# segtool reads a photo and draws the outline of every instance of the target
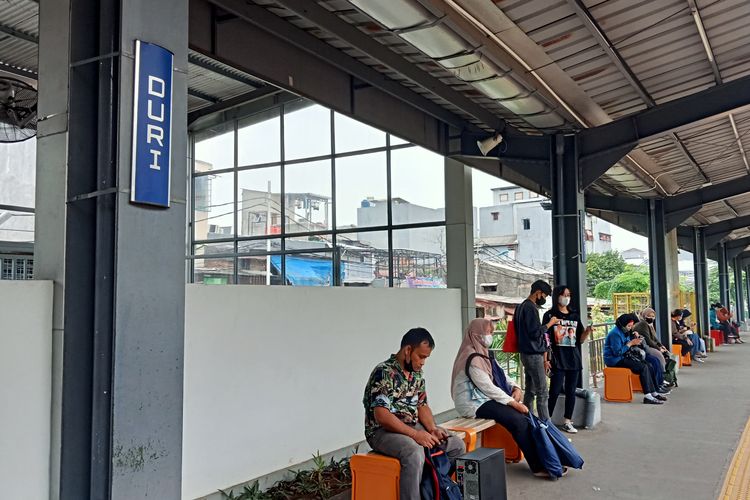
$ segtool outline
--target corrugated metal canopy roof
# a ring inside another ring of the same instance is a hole
[[[318,4],[481,107],[525,133],[540,133],[554,116],[562,120],[554,128],[567,130],[595,126],[750,74],[750,3],[746,0],[504,0],[498,1],[446,0],[314,0]],[[750,111],[725,115],[643,143],[591,186],[597,192],[628,194],[634,197],[673,196],[748,175],[748,166],[739,148],[750,143]],[[38,4],[32,0],[6,1],[0,14],[0,63],[36,72],[36,47],[32,39],[38,36]],[[246,92],[263,84],[250,76],[192,51],[189,69],[190,111]],[[253,0],[275,14],[487,131],[490,127],[448,101],[337,37],[271,0]],[[750,194],[743,194],[721,202],[709,203],[688,220],[688,224],[701,225],[750,213]],[[519,93],[499,100],[491,87],[499,77]],[[470,32],[482,28],[465,22],[469,14],[487,29],[480,38]],[[399,22],[412,25],[394,27]]]

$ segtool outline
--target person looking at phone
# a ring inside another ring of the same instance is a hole
[[[365,411],[365,438],[374,451],[399,459],[401,465],[400,486],[400,500],[420,500],[420,484],[425,458],[424,448],[433,448],[438,446],[444,450],[451,461],[466,452],[463,441],[437,426],[427,400],[426,387],[421,370],[435,347],[435,343],[430,333],[425,328],[412,328],[402,337],[400,350],[387,360],[377,365],[371,373],[364,392],[363,403]]]
[[[645,395],[643,404],[662,404],[667,400],[666,396],[659,393],[656,379],[650,364],[635,350],[631,351],[632,347],[640,345],[645,340],[641,337],[630,338],[633,327],[639,320],[635,314],[623,314],[617,318],[616,323],[605,339],[603,353],[605,365],[609,367],[624,367],[639,375],[640,381]]]
[[[552,289],[548,283],[542,280],[532,283],[530,295],[516,308],[513,319],[518,341],[518,348],[520,355],[520,359],[525,371],[525,389],[523,404],[532,410],[532,403],[536,398],[536,415],[544,421],[549,420],[548,401],[548,385],[546,377],[550,370],[551,364],[547,357],[548,346],[546,338],[547,330],[553,326],[559,323],[559,319],[553,316],[543,325],[540,319],[539,309],[546,303],[547,297],[551,295]]]

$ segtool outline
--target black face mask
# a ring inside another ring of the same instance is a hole
[[[652,324],[654,322],[654,318],[645,318],[645,320],[648,324]]]
[[[544,306],[544,305],[546,302],[546,298],[544,298],[540,297],[535,300],[536,305],[540,307]]]

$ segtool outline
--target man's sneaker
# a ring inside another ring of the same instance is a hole
[[[663,395],[667,395],[671,393],[671,391],[669,388],[662,386],[658,388],[656,392]]]
[[[703,359],[699,357],[695,357],[694,360],[700,363],[704,363],[704,360]]]
[[[652,398],[644,397],[643,401],[643,405],[644,404],[661,405],[665,403],[655,398]]]
[[[574,434],[578,432],[578,431],[571,422],[566,422],[561,428],[563,431]]]
[[[664,402],[668,401],[668,398],[665,396],[661,394],[656,394],[658,395],[654,396],[657,400]]]

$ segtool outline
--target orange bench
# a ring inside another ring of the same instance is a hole
[[[352,475],[352,500],[398,500],[400,483],[400,463],[398,459],[373,452],[366,454],[354,454],[350,460],[350,468]],[[442,427],[455,433],[464,440],[467,451],[473,451],[478,443],[478,438],[481,433],[481,446],[488,448],[504,448],[506,461],[516,463],[523,459],[523,454],[509,431],[497,424],[494,420],[470,418],[457,418],[441,424]]]
[[[371,452],[367,454],[354,454],[350,460],[350,468],[352,476],[352,500],[399,500],[400,490],[400,463],[398,459]]]
[[[672,344],[671,349],[672,353],[678,356],[679,360],[679,367],[686,366],[692,366],[691,357],[689,352],[684,355],[681,355],[682,349],[682,345],[678,344]]]
[[[478,437],[481,433],[481,445],[485,448],[501,448],[505,450],[505,461],[508,463],[516,463],[523,459],[523,454],[515,441],[509,431],[494,421],[489,419],[467,418],[458,418],[441,424],[441,427],[457,433],[463,433],[463,437],[467,452],[473,451],[477,448]]]
[[[604,367],[604,399],[611,402],[631,402],[633,398],[633,391],[643,392],[642,386],[638,375],[627,368],[617,367]]]

